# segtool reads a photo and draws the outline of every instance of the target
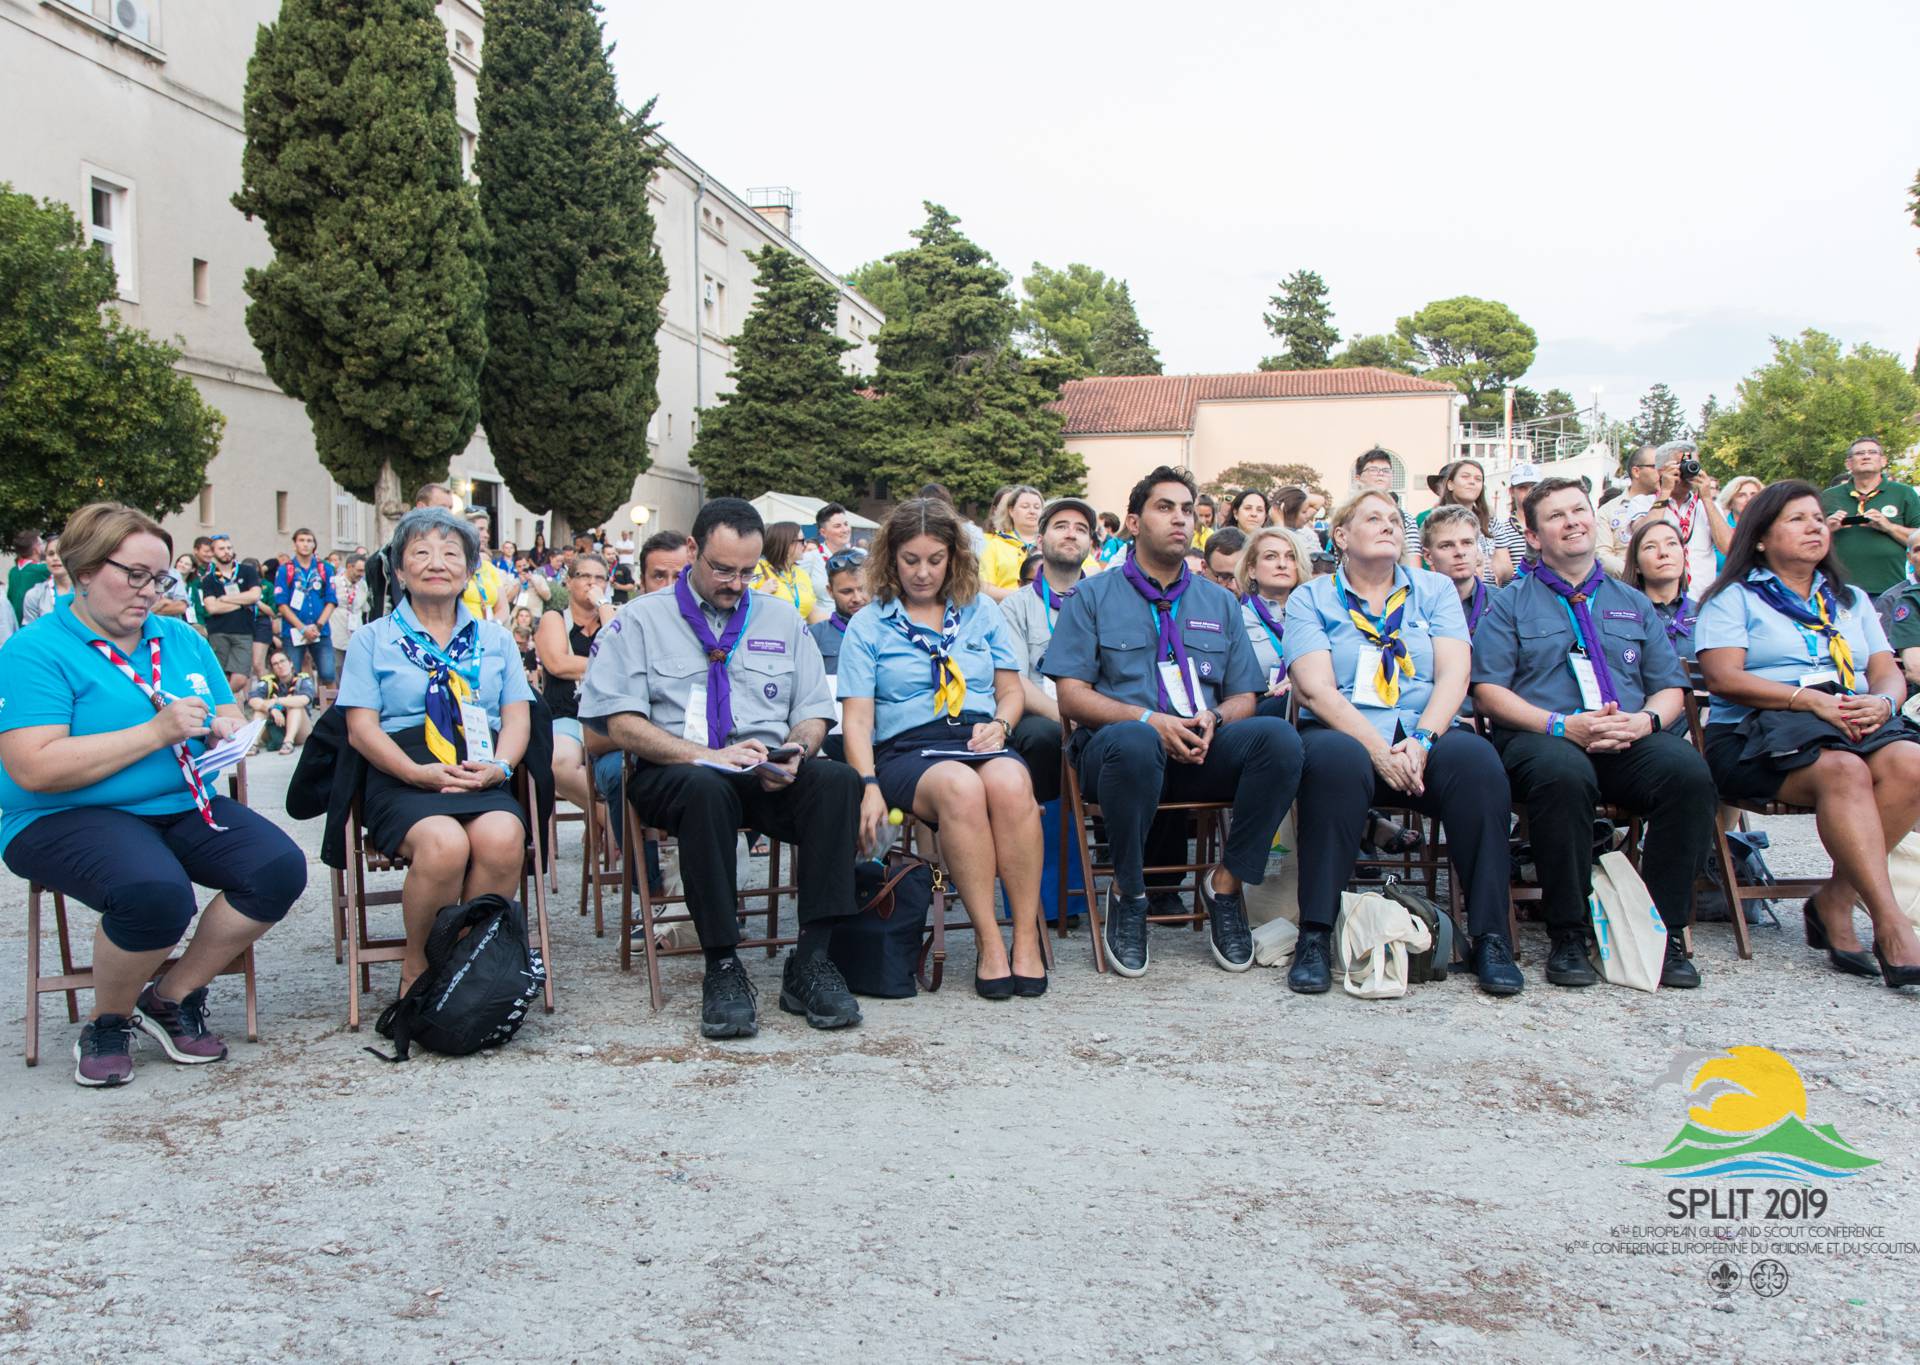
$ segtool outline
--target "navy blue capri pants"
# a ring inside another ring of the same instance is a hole
[[[212,830],[194,808],[174,815],[144,816],[109,807],[81,807],[39,817],[16,835],[6,850],[4,862],[16,875],[71,896],[101,914],[103,931],[115,948],[134,953],[170,948],[181,940],[198,909],[197,884],[225,893],[233,908],[250,919],[270,924],[280,921],[306,888],[307,860],[297,845],[268,819],[225,796],[213,796],[210,808],[224,832]]]

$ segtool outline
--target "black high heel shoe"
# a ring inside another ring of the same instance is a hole
[[[985,999],[997,1001],[1007,1000],[1014,995],[1019,978],[1010,975],[989,979],[980,977],[976,972],[974,979],[974,987],[976,994]]]
[[[1873,956],[1877,959],[1882,980],[1887,987],[1897,990],[1907,986],[1920,986],[1920,965],[1898,965],[1889,963],[1877,942],[1873,950]]]
[[[1809,897],[1803,906],[1806,940],[1810,947],[1826,951],[1833,969],[1841,973],[1865,977],[1883,976],[1874,959],[1868,952],[1855,950],[1840,950],[1832,947],[1812,901]],[[1920,968],[1896,968],[1895,971],[1910,971],[1915,973],[1914,984],[1920,984]]]

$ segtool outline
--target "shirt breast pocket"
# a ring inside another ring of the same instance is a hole
[[[1196,633],[1185,636],[1184,645],[1202,686],[1218,698],[1225,687],[1227,660],[1227,646],[1224,636],[1216,636],[1211,633]]]
[[[750,697],[746,704],[746,711],[764,716],[785,716],[793,702],[795,661],[790,652],[775,653],[754,651],[738,655],[741,678]]]
[[[1563,623],[1522,623],[1516,627],[1522,664],[1533,670],[1548,669],[1564,662],[1574,650],[1574,638],[1569,628]]]

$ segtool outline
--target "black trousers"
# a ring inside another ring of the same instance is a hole
[[[1223,861],[1229,872],[1244,882],[1258,885],[1264,877],[1272,840],[1299,787],[1302,768],[1301,739],[1283,719],[1255,716],[1230,724],[1216,732],[1204,763],[1198,765],[1170,762],[1152,725],[1138,720],[1108,724],[1090,734],[1077,756],[1077,773],[1086,798],[1102,806],[1120,896],[1145,895],[1144,865],[1149,833],[1160,801],[1232,801],[1232,814]]]
[[[1298,813],[1300,922],[1303,928],[1333,928],[1342,894],[1352,875],[1370,806],[1406,806],[1440,819],[1455,872],[1464,887],[1470,935],[1508,934],[1510,867],[1508,847],[1510,796],[1499,756],[1488,742],[1468,729],[1454,728],[1438,738],[1425,766],[1423,794],[1411,795],[1393,790],[1378,774],[1365,747],[1352,737],[1324,726],[1308,725],[1303,735],[1307,774]]]
[[[862,783],[850,766],[817,758],[802,761],[796,781],[779,791],[765,791],[756,777],[730,774],[692,764],[641,765],[629,779],[627,794],[642,822],[671,832],[678,838],[681,870],[689,909],[704,948],[730,947],[739,941],[735,848],[738,830],[749,826],[796,848],[798,916],[801,925],[855,914],[853,863]]]
[[[1061,792],[1061,767],[1062,725],[1057,721],[1029,714],[1012,731],[1008,747],[1025,761],[1029,770],[1036,802],[1043,805],[1058,798]]]
[[[1526,806],[1530,840],[1542,890],[1543,914],[1551,932],[1578,929],[1587,923],[1593,861],[1593,822],[1599,801],[1615,802],[1641,816],[1647,825],[1639,869],[1663,921],[1672,930],[1692,923],[1694,886],[1712,838],[1719,796],[1705,760],[1680,734],[1666,732],[1646,736],[1620,752],[1588,753],[1568,739],[1528,732],[1496,731],[1495,737],[1517,802]]]

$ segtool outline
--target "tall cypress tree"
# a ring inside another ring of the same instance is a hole
[[[1331,364],[1332,351],[1340,339],[1338,331],[1331,325],[1332,311],[1326,302],[1328,291],[1324,280],[1315,272],[1301,269],[1281,282],[1280,291],[1268,301],[1276,311],[1262,315],[1271,333],[1285,344],[1281,354],[1261,360],[1260,370],[1291,370],[1325,368]]]
[[[1062,419],[1049,405],[1058,396],[1010,345],[1017,314],[1007,275],[983,249],[956,230],[959,220],[942,206],[926,202],[927,222],[912,233],[917,245],[885,257],[916,306],[907,318],[890,318],[877,337],[875,474],[897,496],[930,479],[945,483],[961,502],[983,503],[1006,482],[1027,482],[1049,491],[1077,490],[1084,485],[1085,464],[1062,445]]]
[[[861,440],[870,404],[856,393],[858,378],[845,369],[841,357],[854,345],[835,334],[839,292],[791,252],[770,245],[756,255],[758,296],[739,336],[731,340],[737,368],[729,372],[737,387],[702,415],[699,436],[689,456],[713,496],[755,497],[769,491],[804,493],[828,500],[852,500],[865,487]]]
[[[1096,373],[1104,376],[1157,375],[1162,373],[1162,363],[1149,333],[1140,320],[1126,282],[1120,281],[1117,299],[1093,334],[1091,341]]]
[[[657,405],[658,321],[668,280],[656,244],[646,188],[660,157],[649,141],[651,101],[634,117],[621,110],[594,0],[494,0],[487,11],[487,48],[479,83],[476,171],[490,242],[487,260],[489,353],[481,385],[482,416],[499,469],[518,501],[578,527],[604,521],[631,495],[635,478],[650,464],[646,430]]]
[[[245,91],[246,144],[236,208],[263,221],[276,257],[264,268],[247,271],[248,327],[273,382],[307,406],[319,459],[344,489],[376,503],[383,520],[398,514],[405,489],[445,475],[451,456],[466,446],[479,420],[479,373],[485,358],[483,230],[473,189],[462,182],[459,133],[444,29],[431,0],[283,0],[277,22],[260,28]]]

